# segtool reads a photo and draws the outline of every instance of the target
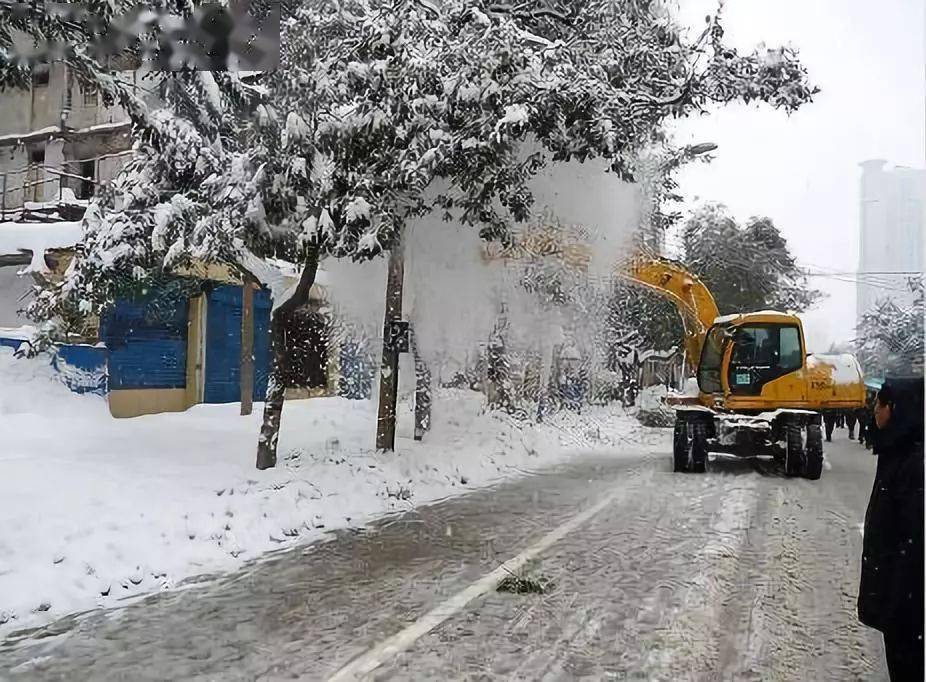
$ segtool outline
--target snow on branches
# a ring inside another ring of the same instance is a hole
[[[912,374],[923,375],[924,341],[924,281],[922,277],[908,279],[907,286],[912,295],[912,301],[897,301],[889,297],[880,298],[874,307],[863,314],[859,323],[855,343],[859,358],[867,374],[884,377],[888,372],[901,375]]]
[[[250,83],[230,72],[161,74],[164,113],[131,109],[139,140],[133,162],[88,215],[85,238],[77,262],[59,294],[93,289],[92,299],[105,305],[105,286],[95,282],[113,268],[135,273],[171,267],[189,257],[242,264],[245,254],[282,259],[309,268],[309,260],[329,255],[364,260],[389,249],[408,220],[439,209],[445,218],[480,228],[484,238],[508,241],[513,224],[530,219],[533,203],[528,181],[548,162],[602,158],[624,179],[633,180],[638,153],[661,138],[663,122],[719,102],[761,100],[790,111],[809,101],[813,94],[804,69],[790,50],[741,56],[722,45],[719,21],[700,40],[689,42],[661,3],[618,0],[495,2],[487,0],[304,0],[290,4],[283,20],[281,66]],[[106,83],[109,76],[96,65],[78,63],[86,79]]]

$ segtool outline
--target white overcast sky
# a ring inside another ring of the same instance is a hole
[[[797,47],[814,83],[822,89],[814,102],[790,117],[769,107],[732,106],[703,117],[682,122],[677,128],[680,142],[712,141],[720,145],[711,164],[693,164],[680,173],[681,190],[690,208],[703,201],[721,201],[741,220],[755,214],[772,217],[801,263],[831,271],[856,271],[858,266],[858,191],[861,160],[884,158],[893,164],[924,167],[926,116],[926,13],[924,0],[726,0],[724,11],[727,41],[742,52],[763,41],[771,47],[789,42]],[[804,317],[810,350],[824,352],[832,341],[852,339],[855,320],[855,285],[816,277],[813,281],[831,296]],[[716,1],[680,0],[679,17],[700,32],[705,18],[716,6]]]

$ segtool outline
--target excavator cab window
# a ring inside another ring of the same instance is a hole
[[[706,337],[698,367],[698,382],[700,390],[704,393],[719,393],[723,390],[721,380],[721,370],[725,344],[728,340],[730,330],[728,325],[714,325],[709,331]]]
[[[763,386],[771,381],[800,368],[803,362],[803,355],[799,331],[797,327],[771,324],[740,326],[735,330],[728,377],[731,393],[742,395],[760,395]]]

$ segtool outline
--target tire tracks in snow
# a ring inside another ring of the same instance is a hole
[[[721,498],[718,510],[712,515],[705,544],[690,565],[691,577],[673,601],[672,607],[662,611],[659,627],[646,643],[647,654],[642,666],[649,680],[668,680],[713,678],[720,669],[724,650],[728,648],[727,639],[738,631],[725,618],[729,601],[736,597],[736,581],[748,532],[756,516],[758,484],[756,480],[736,478],[737,486],[717,485],[716,494]],[[714,482],[730,482],[719,477]]]
[[[789,680],[806,679],[843,681],[876,679],[879,673],[879,664],[872,656],[871,635],[857,620],[855,612],[858,549],[853,524],[847,520],[854,516],[830,490],[802,481],[792,481],[773,492],[762,544],[753,562],[754,572],[751,582],[755,587],[747,628],[749,632],[741,665],[734,672],[735,679]]]
[[[640,671],[648,667],[647,659],[663,646],[659,636],[668,630],[689,597],[694,578],[679,574],[679,567],[709,566],[717,554],[728,554],[732,533],[731,520],[752,504],[753,493],[750,486],[741,487],[737,501],[726,501],[733,510],[720,508],[726,492],[719,492],[717,480],[663,473],[657,475],[651,490],[640,490],[635,503],[612,509],[596,518],[588,534],[588,539],[608,538],[598,549],[586,550],[577,561],[586,574],[577,582],[564,581],[564,587],[584,593],[579,608],[559,609],[551,605],[547,611],[549,633],[531,633],[529,651],[515,668],[503,677],[508,680],[635,679],[658,679]],[[607,555],[607,571],[601,584],[597,579],[597,567],[602,555]],[[714,515],[720,522],[703,525],[705,508],[718,507]],[[671,503],[666,501],[666,486],[672,486]],[[710,534],[715,524],[718,536],[712,545]],[[559,562],[560,556],[550,556],[548,562]],[[567,564],[560,572],[567,575],[571,567]],[[572,562],[576,562],[575,548],[571,548]],[[705,636],[693,631],[694,639]],[[674,674],[663,679],[680,679]],[[607,588],[596,593],[599,584]]]
[[[405,661],[408,666],[377,679],[432,679],[570,680],[574,679],[787,681],[870,680],[883,678],[877,637],[858,624],[854,611],[860,538],[856,527],[869,483],[853,459],[837,463],[820,483],[782,477],[776,467],[765,462],[718,461],[707,476],[673,475],[660,466],[652,480],[625,478],[616,484],[633,487],[633,493],[600,513],[576,534],[544,553],[537,568],[558,585],[553,593],[532,598],[493,594],[465,615],[467,634],[461,637],[449,628],[435,634]]]

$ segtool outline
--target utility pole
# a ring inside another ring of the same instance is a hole
[[[254,347],[254,321],[253,310],[254,288],[250,277],[245,276],[242,286],[242,316],[241,339],[240,372],[240,388],[241,416],[250,415],[252,411],[255,374]]]
[[[408,339],[407,325],[402,322],[402,305],[404,274],[404,247],[401,234],[389,255],[385,308],[383,342],[376,438],[376,450],[395,451],[395,439],[400,353],[407,351]]]

